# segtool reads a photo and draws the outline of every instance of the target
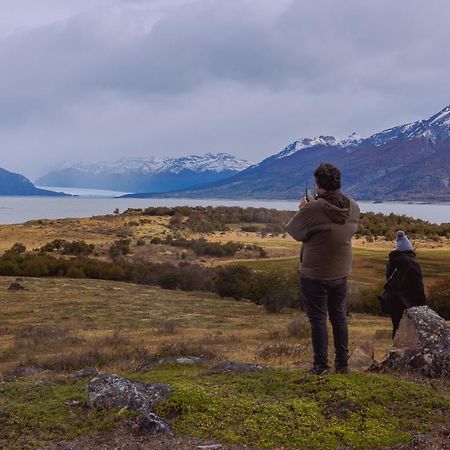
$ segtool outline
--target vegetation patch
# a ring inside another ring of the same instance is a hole
[[[158,408],[158,413],[173,420],[173,427],[177,432],[196,437],[206,437],[224,442],[254,446],[261,448],[294,448],[335,449],[345,445],[354,448],[374,448],[394,445],[411,440],[414,434],[428,432],[436,422],[448,420],[450,407],[450,398],[424,386],[386,376],[355,374],[348,376],[333,375],[322,378],[291,371],[269,371],[247,374],[209,375],[196,367],[178,367],[169,365],[139,376],[142,380],[168,383],[176,389],[166,402]]]

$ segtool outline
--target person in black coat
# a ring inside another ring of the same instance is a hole
[[[389,310],[393,326],[393,337],[394,337],[405,309],[414,306],[426,305],[426,300],[422,274],[420,266],[414,258],[416,256],[411,243],[403,231],[397,231],[396,244],[396,250],[390,253],[386,269],[386,293]]]

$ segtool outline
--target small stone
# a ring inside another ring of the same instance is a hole
[[[65,405],[72,407],[77,406],[81,404],[81,401],[73,400],[65,402]]]
[[[199,365],[206,364],[207,360],[203,358],[199,357],[191,356],[171,356],[167,357],[157,358],[144,362],[137,368],[137,371],[145,371],[154,367],[162,365],[169,363],[174,363],[182,365]]]
[[[10,290],[17,291],[21,290],[25,290],[25,288],[24,286],[17,282],[12,282],[14,283],[11,283],[8,289]]]
[[[220,444],[212,444],[210,445],[201,445],[197,446],[197,449],[202,450],[217,450],[222,448],[222,445]]]
[[[171,434],[171,429],[167,422],[158,416],[152,413],[138,416],[136,421],[138,429],[141,432],[158,433]]]

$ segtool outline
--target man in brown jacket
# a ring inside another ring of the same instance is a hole
[[[314,352],[314,365],[310,372],[311,374],[322,375],[328,373],[328,346],[327,313],[332,324],[335,350],[335,368],[337,373],[348,373],[348,328],[345,299],[347,287],[347,278],[351,272],[352,258],[351,239],[358,227],[360,212],[357,203],[340,192],[341,182],[341,172],[331,164],[323,163],[314,172],[317,189],[317,197],[309,201],[304,197],[300,203],[300,211],[286,224],[286,230],[296,241],[302,241],[300,275],[300,286],[305,302],[306,311],[311,325],[311,335]]]

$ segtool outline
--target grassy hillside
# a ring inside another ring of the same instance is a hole
[[[280,447],[333,449],[345,445],[356,448],[369,448],[409,441],[417,433],[437,432],[449,415],[449,397],[439,391],[443,386],[438,384],[431,388],[385,376],[355,374],[349,377],[334,375],[322,380],[304,374],[312,358],[307,326],[301,313],[289,309],[274,315],[251,303],[234,301],[199,292],[189,293],[123,283],[88,280],[38,279],[27,278],[22,281],[27,290],[14,292],[7,289],[13,279],[2,277],[0,281],[2,325],[0,329],[0,367],[3,377],[0,402],[1,418],[0,447],[11,449],[26,449],[74,439],[78,448],[101,448],[78,436],[95,432],[95,438],[107,443],[115,435],[113,429],[121,426],[129,415],[123,412],[91,412],[84,407],[87,380],[73,380],[68,374],[87,367],[120,373],[130,378],[170,383],[177,391],[158,412],[170,419],[176,432],[196,438],[205,443],[213,441],[232,445],[249,444],[258,448]],[[207,368],[188,368],[169,365],[144,373],[134,371],[140,363],[153,357],[172,354],[204,355],[214,361],[226,359],[260,363],[274,367],[274,371],[253,375],[207,375]],[[350,321],[351,349],[363,343],[373,344],[379,359],[390,349],[389,321],[384,318],[355,314]],[[131,448],[139,448],[139,437],[132,432],[121,429],[121,435]],[[288,332],[288,325],[297,320],[297,335]],[[164,448],[154,441],[148,448]],[[177,444],[174,448],[193,448]]]

